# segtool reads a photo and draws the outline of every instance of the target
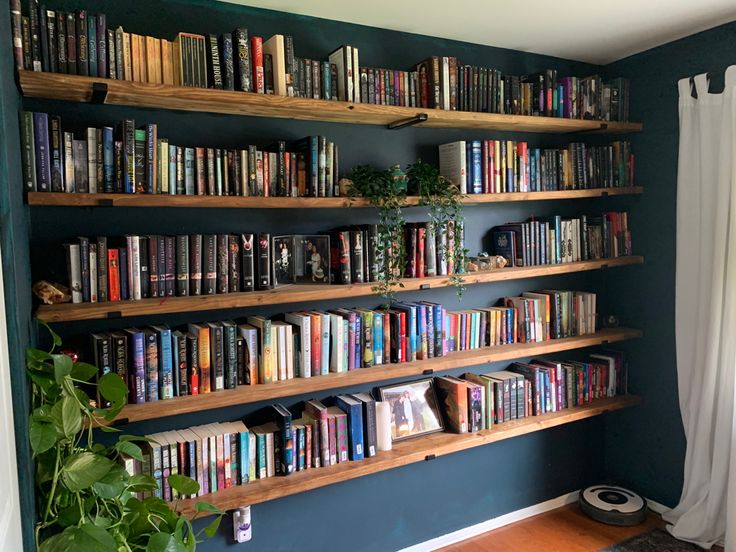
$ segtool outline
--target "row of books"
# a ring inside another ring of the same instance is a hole
[[[475,140],[471,141],[457,141],[439,146],[440,173],[460,187],[460,192],[468,194],[549,191],[577,189],[625,187],[634,185],[634,158],[629,141],[616,141],[608,145],[592,146],[577,142],[568,144],[566,148],[530,148],[528,143],[509,140]]]
[[[386,447],[380,440],[392,432],[381,424],[398,424],[398,420],[376,415],[379,403],[368,393],[342,394],[324,401],[305,400],[300,417],[279,403],[256,412],[257,424],[246,426],[243,421],[211,424],[147,435],[142,462],[126,456],[123,465],[132,474],[151,475],[159,485],[153,495],[168,501],[182,498],[169,486],[168,477],[172,474],[185,474],[200,483],[199,496],[262,479],[374,457]],[[464,433],[491,430],[494,425],[587,404],[599,399],[626,393],[626,367],[622,352],[605,349],[583,361],[556,361],[536,359],[526,363],[515,362],[505,370],[485,374],[465,373],[463,377],[441,376],[432,380],[439,399],[438,407],[447,432]]]
[[[102,373],[115,372],[129,384],[131,402],[141,403],[234,388],[240,385],[266,384],[297,378],[307,378],[381,365],[418,361],[444,356],[454,352],[516,343],[537,342],[593,333],[596,327],[596,297],[594,293],[557,290],[544,290],[500,299],[495,307],[452,311],[432,302],[399,302],[387,307],[373,310],[363,308],[289,312],[273,319],[251,315],[242,324],[231,320],[196,324],[174,330],[164,325],[91,334],[89,357]]]
[[[626,212],[606,212],[599,216],[586,216],[564,218],[559,215],[543,218],[532,218],[525,222],[513,222],[494,227],[490,230],[493,254],[507,258],[508,266],[524,266],[545,265],[628,256],[633,254],[631,232],[628,226],[628,216]]]
[[[125,32],[121,27],[108,29],[105,14],[92,15],[83,10],[64,12],[39,8],[37,0],[29,0],[28,16],[23,16],[19,0],[11,0],[11,19],[15,61],[18,69],[89,75],[125,80],[231,90],[321,99],[454,110],[619,121],[628,120],[629,81],[620,77],[603,84],[600,76],[560,77],[554,69],[523,76],[503,75],[496,69],[461,64],[454,56],[432,56],[406,71],[361,66],[358,47],[344,44],[330,53],[327,60],[304,59],[296,56],[292,37],[277,34],[264,41],[261,36],[249,36],[248,28],[238,27],[231,33],[202,35],[180,32],[173,41]]]
[[[418,77],[418,106],[451,110],[499,113],[518,115],[558,117],[577,119],[593,119],[611,121],[627,121],[629,109],[629,80],[622,78],[616,78],[605,84],[599,75],[584,77],[562,77],[553,69],[523,76],[503,75],[496,69],[461,64],[455,57],[433,56],[415,66]]]
[[[252,144],[242,149],[177,146],[160,136],[156,124],[148,123],[137,128],[134,120],[126,119],[113,127],[87,128],[82,138],[76,138],[74,132],[63,130],[60,116],[24,111],[21,115],[21,139],[24,186],[27,191],[98,193],[136,193],[177,195],[326,197],[338,194],[338,146],[323,136],[311,136],[288,143],[282,139],[262,149]]]

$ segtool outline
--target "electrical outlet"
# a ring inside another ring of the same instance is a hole
[[[244,506],[233,512],[233,521],[234,539],[236,543],[242,543],[250,541],[252,537],[251,512],[251,506]]]

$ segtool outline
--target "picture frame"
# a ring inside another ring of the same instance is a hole
[[[327,235],[296,235],[294,247],[295,255],[295,279],[296,283],[307,284],[329,284],[331,280],[330,265],[330,237]]]
[[[295,283],[296,279],[296,271],[294,250],[295,236],[290,235],[284,236],[274,236],[272,240],[273,249],[272,250],[272,257],[274,280],[274,287]]]
[[[438,401],[433,378],[428,378],[378,387],[377,391],[381,401],[388,402],[391,412],[391,430],[392,442],[397,442],[437,432],[445,431],[444,424]]]

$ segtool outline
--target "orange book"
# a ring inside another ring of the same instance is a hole
[[[451,376],[443,376],[434,378],[439,401],[444,406],[443,410],[448,430],[455,433],[464,433],[468,431],[467,417],[468,413],[468,393],[467,382],[458,378]]]
[[[321,375],[321,369],[322,361],[321,357],[322,345],[322,316],[319,314],[311,312],[302,313],[310,316],[311,322],[311,364],[312,376],[317,376]]]
[[[198,342],[199,384],[199,393],[207,393],[211,392],[210,361],[210,335],[209,328],[203,324],[189,324],[188,331],[198,337]]]
[[[162,84],[173,85],[174,83],[174,67],[173,42],[163,39],[161,41],[161,56],[162,78]]]
[[[139,35],[131,33],[130,35],[131,65],[132,71],[131,75],[134,82],[141,82],[141,75],[140,52],[141,43],[139,39]]]

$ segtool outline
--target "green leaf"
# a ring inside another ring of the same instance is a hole
[[[69,527],[61,533],[52,536],[41,543],[37,552],[68,552],[74,549],[75,543],[72,528]]]
[[[36,419],[32,416],[29,425],[29,433],[30,443],[35,456],[52,448],[56,442],[57,433],[53,423]]]
[[[213,514],[224,515],[225,512],[216,506],[210,503],[203,501],[198,501],[195,505],[195,512],[205,512]]]
[[[134,443],[130,441],[119,441],[114,445],[114,449],[121,454],[125,454],[139,461],[143,461],[143,455],[140,447]]]
[[[61,474],[62,479],[67,488],[73,492],[82,490],[88,488],[101,479],[111,470],[115,463],[106,457],[95,454],[91,452],[82,452],[68,457],[64,463]]]
[[[205,534],[211,539],[216,533],[220,525],[223,516],[218,516],[207,526],[204,529]]]
[[[128,483],[128,474],[122,466],[115,465],[110,471],[92,486],[97,495],[106,499],[113,499],[119,496],[126,490]]]
[[[61,403],[61,412],[62,432],[66,437],[71,438],[77,434],[81,430],[82,418],[78,403],[71,397],[67,396],[62,399]]]
[[[52,354],[54,369],[54,374],[56,382],[60,385],[62,385],[64,380],[71,372],[73,364],[72,359],[68,356],[64,354]]]
[[[78,524],[82,515],[79,504],[75,499],[71,505],[61,511],[58,516],[57,519],[59,523],[62,527],[65,527]],[[82,507],[85,516],[90,513],[96,501],[93,496],[89,496],[83,501]]]
[[[98,371],[97,367],[88,363],[82,362],[77,362],[73,364],[70,376],[76,379],[84,381],[89,381],[92,377],[96,375]]]
[[[200,487],[198,483],[189,477],[181,474],[173,474],[168,477],[169,486],[182,495],[196,495],[198,492]]]
[[[150,538],[145,552],[186,552],[187,550],[183,543],[177,541],[177,540],[173,535],[165,533],[155,533]]]
[[[79,527],[75,533],[75,541],[74,552],[117,552],[118,548],[116,541],[105,529],[96,525],[89,523],[84,523]]]
[[[108,400],[117,403],[124,403],[127,398],[128,389],[122,378],[118,375],[112,372],[102,376],[99,380],[99,390],[101,395]]]
[[[128,487],[131,492],[143,492],[155,490],[158,486],[157,481],[153,478],[149,476],[141,474],[132,475],[128,480]]]
[[[39,365],[48,366],[45,361],[52,360],[52,355],[45,351],[37,349],[32,348],[28,348],[26,351],[26,360],[27,364],[35,366],[41,364]],[[37,368],[42,369],[42,366]]]
[[[43,390],[47,395],[56,384],[54,379],[50,376],[40,372],[28,370],[28,375],[32,382]]]

